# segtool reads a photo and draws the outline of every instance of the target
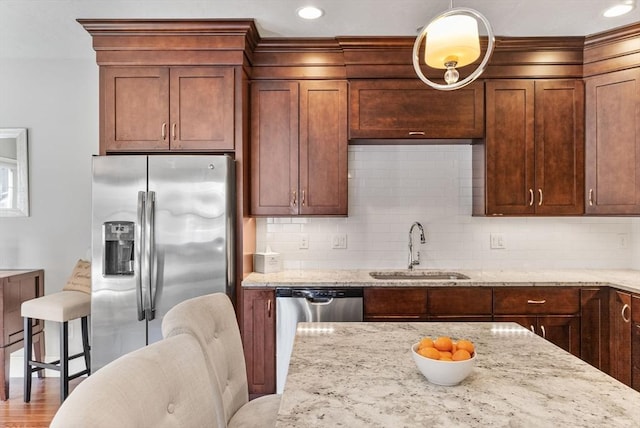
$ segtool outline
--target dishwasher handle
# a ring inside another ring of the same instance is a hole
[[[328,305],[332,303],[334,299],[333,297],[322,297],[306,296],[305,298],[310,304],[319,306],[324,305]]]

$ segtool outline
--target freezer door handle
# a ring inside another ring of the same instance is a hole
[[[149,191],[147,199],[146,218],[146,235],[146,255],[148,274],[149,279],[147,285],[148,289],[147,295],[148,301],[147,301],[145,318],[149,321],[155,320],[155,301],[157,290],[157,278],[154,274],[156,258],[155,247],[155,191]]]
[[[142,271],[143,267],[141,258],[144,236],[142,230],[142,226],[144,223],[144,215],[146,198],[146,194],[143,190],[138,192],[136,229],[134,246],[135,252],[135,262],[136,266],[135,271],[136,277],[136,289],[137,313],[138,321],[144,320],[145,316],[143,308],[142,279]]]

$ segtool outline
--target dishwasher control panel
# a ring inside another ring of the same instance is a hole
[[[276,297],[291,298],[334,298],[363,297],[363,288],[346,288],[340,289],[318,288],[276,288]]]

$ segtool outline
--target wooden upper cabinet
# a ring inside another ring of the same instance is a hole
[[[347,84],[343,81],[261,81],[252,83],[251,94],[251,153],[252,157],[251,192],[251,211],[253,215],[347,215]]]
[[[486,111],[487,117],[485,146],[486,178],[486,214],[526,215],[579,215],[583,213],[584,175],[584,87],[580,80],[504,80],[486,81]]]
[[[226,151],[234,149],[234,71],[232,67],[101,67],[101,134],[102,152],[139,152],[179,150],[186,151]]]
[[[350,80],[349,93],[349,139],[459,139],[482,138],[484,134],[484,88],[482,82],[475,82],[463,88],[453,91],[438,91],[417,80],[401,80],[380,79],[376,80]]]
[[[631,69],[586,79],[586,181],[585,210],[587,214],[616,214],[621,215],[640,214],[640,69]]]

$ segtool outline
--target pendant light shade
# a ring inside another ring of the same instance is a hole
[[[432,68],[443,69],[447,68],[446,63],[455,62],[457,67],[463,67],[472,63],[480,57],[480,47],[477,21],[473,17],[466,15],[453,15],[438,19],[429,24],[425,44],[425,56],[426,64]]]
[[[435,89],[448,91],[458,89],[467,85],[479,77],[486,67],[494,49],[495,39],[491,26],[487,19],[475,9],[463,8],[452,8],[436,17],[427,25],[423,29],[416,39],[413,50],[413,65],[417,75],[425,83]],[[459,73],[456,67],[460,68],[472,64],[480,58],[481,54],[479,30],[479,23],[482,23],[487,33],[487,49],[482,60],[476,69],[464,79],[459,82]],[[419,53],[423,40],[425,41],[425,55],[424,59],[427,66],[437,69],[446,69],[444,76],[445,84],[438,84],[428,79],[422,72]]]

